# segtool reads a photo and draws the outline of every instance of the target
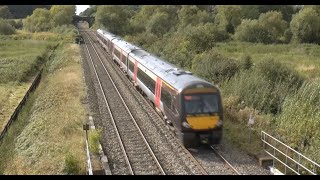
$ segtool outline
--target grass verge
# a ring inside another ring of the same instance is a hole
[[[86,110],[81,100],[86,96],[80,58],[80,49],[78,45],[72,44],[64,44],[59,47],[51,60],[47,64],[42,80],[34,94],[33,101],[29,102],[28,111],[23,112],[29,115],[21,118],[24,120],[18,120],[26,123],[19,127],[20,131],[15,130],[17,125],[14,124],[12,128],[17,134],[12,135],[11,140],[6,140],[0,145],[1,167],[0,172],[7,174],[85,174],[86,155],[85,152],[85,133],[82,129],[82,125],[86,118]],[[7,149],[7,154],[2,152],[1,149]]]

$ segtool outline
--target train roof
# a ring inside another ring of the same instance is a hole
[[[187,86],[195,83],[199,83],[206,84],[210,86],[211,84],[208,82],[198,77],[193,75],[190,71],[186,71],[182,69],[180,69],[176,66],[158,57],[143,50],[138,50],[140,51],[135,51],[129,54],[135,55],[131,57],[135,59],[158,76],[165,81],[174,88],[180,92],[181,91]]]
[[[97,32],[101,34],[105,37],[110,40],[117,38],[117,39],[121,39],[121,38],[111,33],[104,30],[98,29]]]
[[[174,88],[180,92],[181,91],[187,86],[189,85],[201,83],[210,86],[212,86],[212,84],[198,77],[193,75],[190,71],[186,71],[182,69],[178,68],[178,66],[172,64],[167,61],[160,58],[152,54],[151,54],[144,50],[132,44],[125,41],[120,38],[113,40],[111,41],[113,42],[119,47],[128,53],[129,51],[130,53],[131,51],[130,56],[137,60],[138,62],[147,68],[166,82]]]

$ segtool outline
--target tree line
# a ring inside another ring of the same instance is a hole
[[[0,34],[9,35],[14,34],[16,29],[22,29],[31,32],[57,31],[60,33],[64,33],[70,30],[70,26],[72,23],[72,19],[75,14],[76,9],[76,5],[64,5],[42,6],[29,6],[17,5],[15,6],[0,6]],[[12,18],[19,17],[23,17],[26,15],[24,19],[13,20]],[[20,14],[16,12],[20,10],[21,8],[25,8]]]

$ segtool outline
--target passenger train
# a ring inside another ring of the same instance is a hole
[[[151,101],[158,113],[160,113],[165,121],[175,132],[179,139],[185,147],[198,147],[201,143],[212,144],[218,144],[222,138],[223,126],[223,110],[220,91],[216,86],[192,74],[191,72],[180,69],[176,66],[130,43],[125,41],[119,37],[99,28],[96,33],[98,42],[107,52],[111,54],[113,59],[120,67],[139,91],[143,94]]]

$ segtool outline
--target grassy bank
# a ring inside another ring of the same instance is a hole
[[[74,44],[66,44],[59,47],[51,60],[47,64],[42,81],[32,97],[32,101],[27,107],[26,115],[18,121],[23,124],[15,123],[11,129],[15,129],[15,134],[9,135],[6,139],[0,146],[0,157],[1,167],[0,172],[7,174],[85,174],[85,134],[81,127],[86,118],[86,111],[84,105],[80,102],[85,96],[84,82],[82,73],[79,46]]]
[[[23,97],[27,90],[31,84],[35,76],[40,69],[43,63],[45,63],[48,57],[54,43],[50,43],[46,41],[38,40],[4,40],[0,42],[0,130],[2,130],[5,124],[9,119],[14,110],[17,106]]]

